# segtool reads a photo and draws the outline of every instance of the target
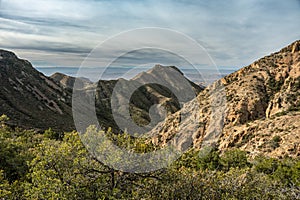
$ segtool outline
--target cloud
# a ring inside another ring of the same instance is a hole
[[[218,65],[243,67],[256,59],[279,49],[300,38],[300,26],[298,22],[300,18],[300,5],[299,0],[282,1],[278,0],[252,1],[244,0],[236,1],[232,0],[224,1],[219,0],[211,1],[204,1],[170,0],[162,1],[146,0],[142,1],[132,0],[88,0],[45,0],[41,1],[31,0],[1,0],[0,5],[0,40],[1,48],[7,48],[36,63],[53,64],[61,66],[70,66],[80,64],[86,54],[97,45],[113,35],[126,30],[144,27],[162,27],[177,30],[186,34],[197,40],[200,44],[206,48]],[[106,52],[108,58],[119,52],[117,45],[114,49],[110,49]],[[161,62],[170,62],[170,57],[157,55]],[[136,60],[136,56],[144,56],[132,54],[126,58],[126,62]]]

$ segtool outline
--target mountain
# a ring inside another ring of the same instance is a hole
[[[208,145],[214,145],[223,150],[236,147],[248,151],[251,157],[261,154],[276,157],[292,156],[296,157],[300,155],[300,72],[300,41],[297,41],[277,52],[256,61],[252,64],[233,73],[212,84],[199,94],[197,98],[185,104],[183,109],[169,117],[153,129],[149,134],[153,136],[152,142],[158,145],[166,145],[168,141],[176,135],[176,137],[172,142],[180,149],[184,149],[188,144],[198,148]],[[186,118],[180,117],[189,114]]]
[[[114,132],[120,132],[124,127],[129,126],[126,121],[132,121],[140,126],[145,127],[158,123],[153,129],[146,129],[151,137],[151,142],[157,145],[165,146],[168,142],[172,142],[180,149],[185,149],[190,146],[197,148],[213,145],[222,150],[230,148],[239,148],[249,152],[250,157],[262,154],[274,157],[292,156],[297,158],[300,154],[300,76],[300,41],[297,41],[277,52],[262,58],[204,88],[191,82],[183,76],[179,69],[173,66],[165,66],[157,65],[146,72],[141,73],[129,80],[122,79],[114,80],[101,80],[95,83],[83,78],[78,79],[57,73],[50,77],[45,76],[34,69],[28,61],[17,58],[12,52],[0,50],[0,81],[1,85],[0,96],[0,114],[6,114],[11,118],[10,125],[44,130],[50,127],[56,130],[62,131],[74,129],[71,106],[72,92],[75,80],[78,84],[76,90],[81,90],[83,95],[88,95],[90,91],[95,91],[95,104],[97,117],[101,126],[105,128],[112,127]],[[118,122],[118,118],[125,119],[126,124]],[[185,88],[183,83],[188,84],[190,88]],[[112,113],[118,113],[117,119]],[[196,96],[189,95],[189,91]],[[181,96],[187,98],[177,98]]]
[[[95,97],[96,113],[100,123],[104,128],[111,127],[114,132],[124,131],[128,121],[133,121],[133,123],[143,127],[152,125],[164,119],[165,115],[170,115],[180,110],[182,104],[192,100],[198,93],[204,89],[204,88],[188,80],[179,69],[173,66],[166,66],[156,65],[150,70],[141,73],[129,80],[124,79],[110,80],[101,80],[85,89],[87,94],[91,90],[96,90]],[[193,94],[189,96],[184,94],[185,99],[177,99],[173,92],[182,93],[183,86],[177,87],[179,79],[181,80],[190,86]],[[165,109],[166,113],[151,112],[156,105],[159,105]],[[122,125],[116,122],[116,116],[113,116],[113,111],[118,114],[118,115],[125,124]],[[115,95],[112,102],[115,102],[114,110],[112,110],[111,102],[112,96],[115,91]],[[169,88],[173,88],[178,91],[170,91]],[[125,117],[125,113],[129,113]],[[136,129],[130,131],[138,131]]]
[[[117,132],[121,131],[116,124],[112,115],[111,104],[111,98],[116,84],[122,85],[122,92],[126,92],[126,88],[139,84],[144,81],[159,79],[175,80],[180,77],[192,85],[193,90],[196,94],[203,90],[203,88],[187,80],[177,68],[157,65],[149,71],[138,75],[131,80],[120,79],[116,80],[100,80],[94,83],[85,78],[77,78],[58,73],[53,74],[50,78],[37,71],[28,61],[20,59],[13,53],[5,50],[0,50],[0,81],[1,85],[0,96],[0,114],[6,114],[11,119],[8,124],[29,129],[43,130],[51,128],[58,132],[74,130],[75,128],[72,116],[72,92],[75,81],[77,85],[76,90],[82,90],[85,94],[92,90],[96,91],[95,95],[96,113],[101,126],[104,128],[112,127],[113,131]],[[167,88],[157,84],[149,84],[136,88],[130,99],[130,117],[134,119],[139,125],[144,125],[150,123],[151,119],[148,113],[152,105],[157,104],[161,104],[166,107],[169,114],[172,114],[180,109],[180,104],[173,94]],[[170,70],[178,71],[179,77],[171,77]],[[118,112],[124,109],[121,104]],[[121,95],[120,102],[124,101]],[[184,102],[191,100],[187,98]],[[162,121],[162,118],[157,119]]]
[[[62,88],[59,84],[35,70],[30,63],[26,60],[19,59],[14,53],[2,50],[0,50],[0,83],[1,87],[0,94],[0,114],[6,114],[10,119],[9,124],[25,128],[33,128],[39,130],[43,130],[50,127],[56,130],[74,130],[71,107],[71,97],[70,93]]]

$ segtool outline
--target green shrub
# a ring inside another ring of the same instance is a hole
[[[224,153],[221,157],[221,162],[225,170],[229,170],[231,168],[243,168],[249,166],[250,166],[250,164],[247,159],[247,153],[238,149],[234,149],[224,152]]]
[[[274,136],[270,142],[270,146],[274,149],[278,148],[280,145],[281,137],[279,136]]]
[[[278,166],[278,160],[274,158],[267,158],[260,156],[258,158],[257,156],[255,160],[254,161],[254,169],[258,172],[260,172],[266,174],[272,174],[277,170]]]

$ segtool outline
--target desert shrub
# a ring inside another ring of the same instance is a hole
[[[278,148],[280,145],[281,137],[279,136],[275,136],[271,139],[270,144],[270,146],[274,149]]]
[[[284,80],[285,79],[281,79],[278,81],[276,81],[274,77],[270,77],[268,81],[268,85],[271,90],[275,92],[276,92],[280,91],[282,84],[283,86]]]
[[[44,136],[50,139],[58,140],[62,140],[64,136],[64,134],[59,132],[57,132],[53,130],[50,128],[44,131]]]
[[[266,158],[262,156],[258,156],[260,157],[256,157],[256,158],[253,163],[254,163],[254,169],[258,172],[260,172],[266,174],[272,174],[277,170],[278,164],[278,160],[274,158]]]
[[[225,170],[229,170],[231,168],[242,168],[252,165],[248,162],[247,157],[247,153],[238,149],[233,149],[225,152],[224,153],[221,157],[221,162]]]
[[[0,199],[6,199],[10,197],[11,196],[10,185],[8,181],[4,178],[3,174],[3,170],[0,170]]]
[[[175,162],[175,166],[178,168],[184,167],[186,168],[198,170],[205,170],[207,169],[212,170],[221,169],[222,167],[221,165],[219,153],[217,148],[215,148],[207,147],[200,150],[193,150],[193,149],[185,153]]]

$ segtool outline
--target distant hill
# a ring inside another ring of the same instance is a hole
[[[198,85],[188,80],[179,69],[173,66],[166,66],[156,65],[150,70],[141,73],[129,80],[124,79],[110,80],[100,80],[93,84],[86,85],[85,91],[82,95],[88,94],[90,90],[96,90],[95,99],[96,111],[99,122],[104,128],[111,127],[114,132],[119,132],[119,124],[117,125],[112,114],[111,103],[111,99],[114,89],[119,88],[121,94],[114,97],[114,101],[118,103],[116,110],[117,113],[126,113],[128,108],[129,115],[127,119],[140,126],[145,126],[151,123],[151,117],[149,113],[153,105],[157,105],[158,104],[164,107],[168,115],[176,112],[180,109],[182,104],[192,100],[192,98],[196,97],[198,93],[204,89],[204,87]],[[178,83],[179,79],[189,84],[194,95],[193,97],[188,97],[188,95],[184,95],[184,91],[179,87],[175,87]],[[178,93],[182,93],[185,98],[182,102],[179,101],[169,88],[158,84],[161,80],[168,81],[169,86],[175,88]],[[131,92],[133,92],[129,100],[129,107],[127,108],[128,102],[126,102],[125,96]],[[163,120],[164,116],[156,116],[156,121],[152,121],[153,124]],[[79,87],[80,89],[83,81],[79,78]],[[149,82],[149,84],[143,84]],[[61,80],[66,80],[65,78]],[[59,83],[66,84],[61,82]]]
[[[70,89],[74,89],[73,88],[76,78],[71,76],[70,76],[57,72],[50,76],[54,81],[61,83],[60,84],[66,88]],[[93,82],[88,79],[83,77],[81,78],[77,78],[77,81],[78,87],[84,88],[85,87],[92,84],[92,83]]]

